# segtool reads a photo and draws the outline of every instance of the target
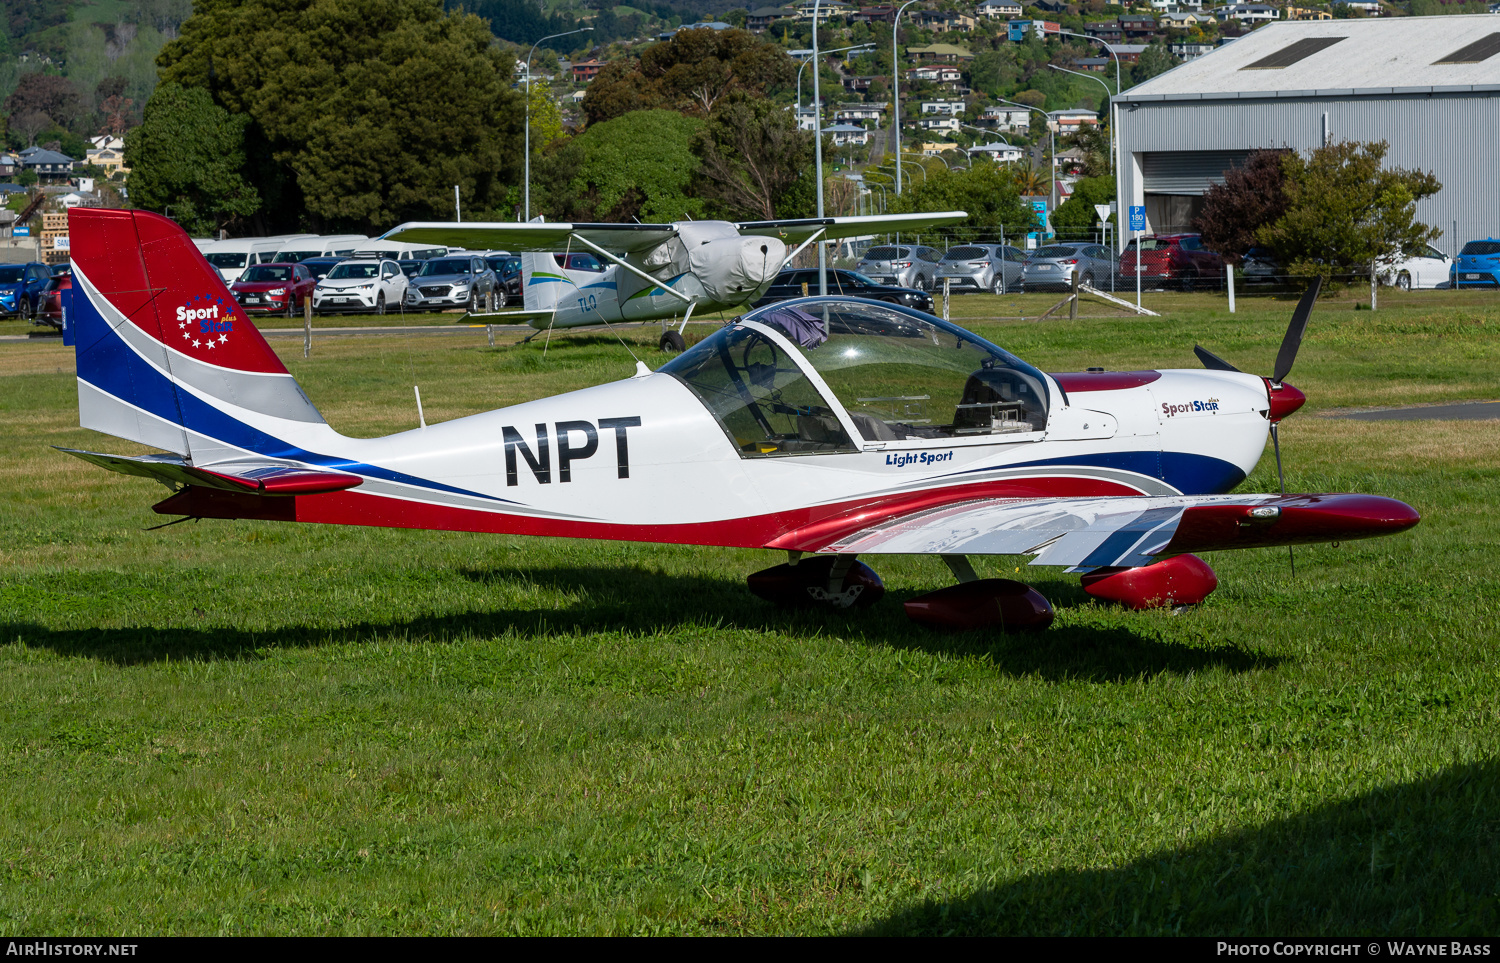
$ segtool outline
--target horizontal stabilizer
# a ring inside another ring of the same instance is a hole
[[[109,470],[124,474],[150,478],[171,486],[197,486],[256,495],[287,495],[314,494],[347,490],[361,484],[364,479],[356,475],[275,464],[246,464],[222,465],[212,469],[189,465],[177,455],[123,456],[59,448],[58,450]]]

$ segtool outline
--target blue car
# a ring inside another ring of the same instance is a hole
[[[43,296],[51,277],[51,269],[45,264],[33,262],[24,264],[0,264],[0,316],[18,317],[23,320],[32,320],[36,316]]]
[[[1500,287],[1500,240],[1490,239],[1469,241],[1461,251],[1450,274],[1450,284],[1457,287]]]

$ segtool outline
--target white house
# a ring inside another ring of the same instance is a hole
[[[1049,127],[1059,133],[1070,133],[1075,132],[1085,124],[1094,125],[1098,124],[1098,116],[1096,112],[1084,109],[1048,111]]]
[[[921,102],[921,114],[937,114],[949,116],[958,116],[962,114],[967,106],[960,100],[942,100],[938,101],[927,101]]]
[[[864,124],[871,121],[878,128],[887,105],[883,103],[850,103],[841,105],[834,113],[834,121],[839,124]]]
[[[928,131],[938,130],[949,131],[956,133],[960,130],[961,125],[958,117],[944,116],[925,117],[920,120],[919,125],[920,129]]]
[[[1268,22],[1280,19],[1280,9],[1266,4],[1241,3],[1218,8],[1214,12],[1215,16],[1222,21],[1232,19],[1244,22]]]
[[[975,17],[983,17],[991,19],[1003,19],[1018,18],[1022,16],[1023,9],[1020,3],[1009,0],[986,0],[975,7]]]
[[[997,163],[1008,163],[1020,160],[1023,156],[1023,151],[1019,148],[999,142],[982,145],[977,145],[969,149],[967,153],[972,157],[987,158]]]
[[[1014,108],[999,106],[987,107],[981,118],[982,122],[995,125],[997,128],[1012,131],[1029,129],[1031,111],[1021,108]]]
[[[822,132],[826,135],[832,135],[835,146],[863,146],[868,143],[870,135],[866,129],[857,125],[835,124],[823,128]]]

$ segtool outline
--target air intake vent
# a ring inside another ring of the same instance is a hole
[[[1241,70],[1259,70],[1282,69],[1298,62],[1345,39],[1344,37],[1322,37],[1298,40],[1280,51],[1246,66]]]
[[[1463,47],[1451,54],[1434,62],[1434,65],[1480,63],[1500,52],[1500,33],[1492,33]]]

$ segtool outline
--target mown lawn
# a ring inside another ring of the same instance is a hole
[[[917,933],[1494,934],[1500,927],[1500,593],[1494,575],[1500,422],[1350,422],[1322,416],[1331,408],[1500,397],[1500,308],[1477,299],[1383,298],[1381,312],[1354,311],[1348,298],[1319,307],[1292,379],[1311,401],[1282,431],[1290,489],[1382,492],[1415,504],[1425,522],[1401,537],[1298,550],[1293,578],[1284,549],[1211,555],[1222,586],[1202,607],[1179,616],[1102,608],[1057,569],[1022,570],[1058,608],[1057,624],[1041,636],[929,633],[905,621],[898,603],[950,581],[936,559],[881,559],[888,598],[857,614],[782,613],[748,595],[743,576],[781,559],[767,552],[207,521],[147,532],[164,488],[76,463],[48,445],[131,452],[133,445],[78,429],[70,353],[53,343],[0,343],[0,933]],[[304,361],[299,340],[272,342],[334,426],[362,436],[412,427],[417,383],[429,423],[630,374],[634,362],[607,331],[492,349],[476,336],[325,338]],[[1214,295],[1154,296],[1166,318],[973,323],[995,341],[1050,370],[1192,366],[1195,341],[1249,370],[1269,372],[1292,301],[1246,300],[1232,317]],[[1028,294],[1024,312],[987,295],[953,299],[955,319],[1041,313],[1050,300]],[[655,366],[653,328],[620,332]],[[1245,489],[1275,490],[1270,452]],[[1022,559],[988,559],[983,572],[1012,575]]]

